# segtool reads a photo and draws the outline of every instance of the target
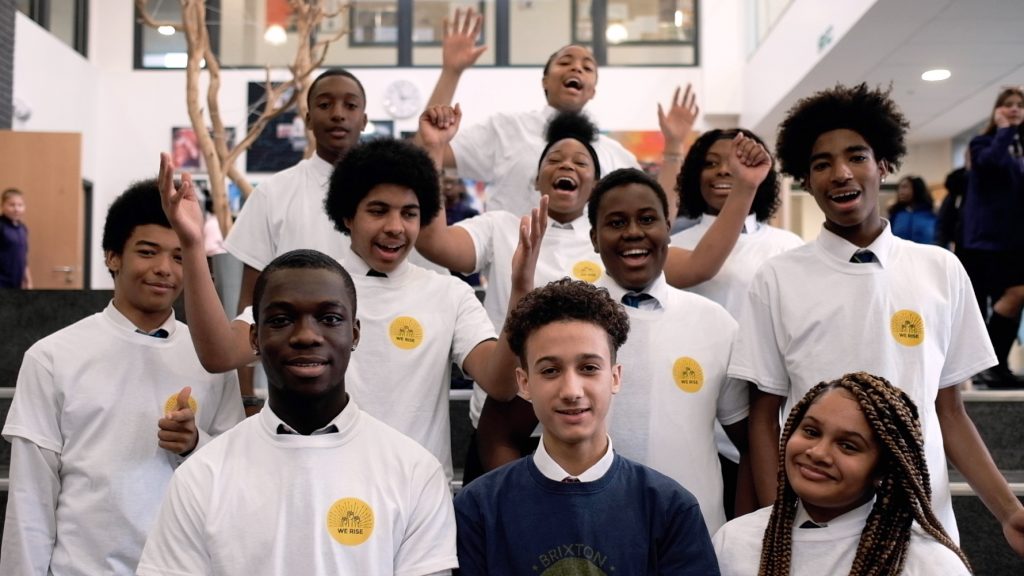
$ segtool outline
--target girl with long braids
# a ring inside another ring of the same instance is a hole
[[[854,576],[913,575],[962,575],[971,573],[967,558],[942,527],[931,507],[931,492],[918,411],[908,395],[880,378],[860,372],[814,386],[790,412],[779,446],[778,492],[774,505],[727,523],[713,538],[722,575],[765,576],[843,574]]]

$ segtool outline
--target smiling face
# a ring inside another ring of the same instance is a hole
[[[881,180],[888,173],[884,163],[877,162],[871,148],[859,133],[846,129],[827,131],[817,138],[812,149],[807,185],[826,218],[825,228],[858,246],[867,246],[883,231],[884,224],[879,215],[878,197]]]
[[[350,231],[353,252],[357,254],[373,269],[379,272],[388,273],[396,269],[407,256],[415,244],[420,228],[420,208],[417,196],[411,189],[393,184],[378,184],[359,202],[354,218],[345,218],[344,223]]]
[[[549,105],[560,111],[579,111],[595,96],[597,77],[597,64],[590,50],[581,46],[571,45],[563,48],[553,56],[542,79],[542,85]]]
[[[731,141],[727,139],[721,139],[714,142],[710,147],[706,155],[701,173],[701,193],[707,205],[707,212],[716,215],[720,212],[733,187],[734,179],[728,165],[728,155],[731,149]]]
[[[834,389],[826,392],[811,405],[793,432],[785,447],[785,471],[790,484],[812,518],[818,522],[826,522],[869,501],[873,495],[873,484],[880,454],[874,435],[859,405],[845,389]]]
[[[349,293],[342,277],[333,270],[298,268],[276,270],[268,279],[260,301],[256,303],[259,321],[250,330],[251,346],[259,351],[272,393],[312,397],[335,396],[339,402],[345,399],[344,376],[348,365],[352,347],[358,342],[359,330]]]
[[[620,386],[621,366],[612,362],[608,333],[598,325],[588,322],[573,320],[553,322],[542,327],[530,334],[525,343],[525,355],[526,368],[517,368],[516,373],[521,395],[532,402],[536,414],[545,431],[545,445],[553,455],[573,453],[579,456],[599,456],[606,446],[606,419],[613,394],[617,393]]]
[[[306,124],[315,136],[318,156],[333,164],[358,142],[361,133],[367,122],[365,97],[355,81],[345,76],[338,75],[322,78],[316,83],[309,98],[310,106],[305,119]]]
[[[631,183],[607,191],[600,199],[595,227],[591,229],[591,238],[595,249],[600,255],[607,273],[621,286],[629,290],[640,290],[650,284],[661,274],[667,257],[670,240],[670,227],[663,212],[663,206],[656,193],[647,186],[637,183]]]
[[[163,323],[171,313],[172,305],[182,291],[182,254],[180,242],[172,229],[156,224],[147,224],[134,227],[121,253],[107,252],[105,257],[107,266],[114,276],[114,306],[140,329],[151,330]]]
[[[541,162],[535,187],[542,193],[549,196],[548,214],[555,220],[562,223],[569,222],[581,216],[591,194],[595,179],[595,169],[592,157],[586,147],[577,140],[569,138],[558,141],[550,147]]]

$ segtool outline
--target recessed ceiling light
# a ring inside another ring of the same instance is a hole
[[[921,75],[921,79],[927,81],[940,81],[948,79],[951,75],[950,71],[946,69],[933,69],[925,72]]]
[[[284,28],[279,24],[272,24],[265,30],[264,38],[266,42],[274,46],[279,46],[285,44],[287,41],[287,34]]]
[[[158,33],[162,35],[168,36],[172,36],[175,32],[174,26],[168,25],[162,25],[157,28]]]

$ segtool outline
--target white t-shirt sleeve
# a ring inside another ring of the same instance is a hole
[[[950,313],[950,341],[939,382],[940,388],[953,386],[998,363],[969,278],[960,263],[951,254],[949,268],[952,299]]]
[[[483,123],[474,125],[460,131],[452,141],[450,145],[455,156],[457,171],[461,177],[490,182],[496,179],[495,166],[497,165],[496,144],[499,140],[495,118],[492,116]]]
[[[452,499],[444,471],[439,464],[435,463],[426,480],[421,483],[423,489],[415,500],[415,506],[411,512],[404,537],[395,554],[394,564],[396,576],[418,576],[437,573],[446,574],[448,570],[458,566],[456,547],[456,529]]]
[[[486,213],[461,221],[455,225],[466,230],[474,244],[475,258],[473,273],[477,273],[490,264],[493,258],[493,246],[496,223],[495,212]]]
[[[63,438],[60,427],[60,415],[63,410],[63,397],[54,380],[52,362],[48,351],[34,347],[26,351],[16,384],[16,390],[3,432],[3,436],[10,441],[12,436],[26,439],[44,449],[60,454],[63,447]]]
[[[138,576],[193,576],[214,574],[204,538],[205,513],[189,484],[190,477],[181,473],[185,469],[180,469],[172,478],[167,490],[159,514],[147,539],[137,570]]]
[[[741,421],[749,416],[749,388],[746,381],[734,378],[728,377],[720,389],[718,399],[716,417],[724,427]]]
[[[272,192],[266,183],[257,187],[247,199],[237,219],[224,242],[225,248],[234,256],[247,265],[257,270],[261,270],[276,256],[276,239],[272,224],[272,208],[269,196]]]
[[[215,437],[231,429],[245,418],[244,410],[242,404],[237,371],[232,370],[223,374],[221,379],[222,385],[220,397],[212,420],[206,431],[210,436]]]
[[[2,545],[0,549],[0,574],[48,574],[56,537],[56,514],[57,502],[60,491],[59,456],[54,452],[43,448],[25,438],[11,437],[10,487]]]
[[[457,293],[454,298],[457,309],[452,347],[452,359],[461,369],[465,370],[464,363],[467,357],[473,349],[482,342],[498,338],[495,330],[484,308],[469,285],[453,277],[452,287]]]
[[[767,289],[768,281],[766,268],[762,267],[752,282],[748,294],[748,300],[739,325],[739,331],[733,350],[728,371],[730,377],[754,383],[761,391],[781,396],[789,396],[790,383],[779,341],[779,333],[781,326],[772,309],[771,295]]]

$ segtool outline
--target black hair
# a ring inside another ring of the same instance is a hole
[[[891,89],[870,89],[865,82],[853,87],[839,85],[798,101],[789,111],[779,127],[777,141],[777,156],[781,165],[781,171],[798,179],[804,179],[809,175],[811,152],[816,141],[824,133],[840,129],[847,129],[858,133],[871,148],[876,161],[885,161],[891,170],[898,168],[901,159],[906,152],[905,136],[909,123],[890,96]]]
[[[912,188],[912,197],[910,202],[904,203],[898,200],[889,208],[890,217],[908,207],[913,207],[914,210],[923,211],[934,212],[934,199],[924,180],[917,176],[905,176],[899,182],[908,181]]]
[[[967,190],[969,177],[966,168],[961,167],[952,171],[945,177],[944,185],[948,194],[954,197],[963,196]]]
[[[641,170],[634,168],[621,168],[613,171],[598,181],[593,188],[587,207],[588,219],[592,228],[596,228],[600,205],[604,195],[614,189],[632,184],[639,184],[650,188],[659,200],[663,216],[668,219],[668,201],[665,191],[656,179]]]
[[[329,68],[315,78],[310,86],[306,96],[307,107],[312,106],[312,98],[319,82],[324,79],[335,76],[343,76],[349,78],[355,82],[359,89],[365,106],[366,98],[366,92],[360,80],[353,74],[347,70],[342,68]]]
[[[357,299],[355,286],[349,273],[334,259],[319,251],[308,249],[300,249],[287,252],[273,259],[260,273],[255,282],[253,290],[252,311],[254,322],[258,324],[260,304],[271,274],[283,270],[301,269],[320,270],[325,270],[335,273],[342,278],[347,296],[351,302],[351,312],[355,317],[357,306]]]
[[[172,228],[162,208],[159,187],[156,179],[148,179],[131,184],[128,189],[115,199],[108,209],[101,244],[103,251],[121,255],[128,240],[136,227],[145,225],[154,224],[167,228]]]
[[[568,44],[561,47],[552,53],[547,60],[543,69],[543,76],[547,76],[551,66],[561,52],[567,48],[575,46],[591,52],[590,48],[581,44]],[[595,69],[596,67],[596,58],[595,60]]]
[[[359,203],[376,187],[383,184],[390,184],[411,189],[418,199],[421,225],[427,226],[439,212],[441,199],[438,173],[430,157],[421,149],[408,142],[391,138],[379,138],[356,146],[340,160],[333,171],[324,205],[326,212],[338,230],[346,234],[351,233],[343,221],[355,217]]]
[[[753,132],[742,128],[736,128],[727,130],[715,129],[702,134],[693,144],[687,154],[681,170],[678,175],[676,185],[681,203],[679,210],[680,215],[690,218],[697,218],[708,212],[709,207],[701,191],[701,179],[707,156],[711,148],[717,141],[733,139],[740,133],[768,149],[763,140]],[[765,178],[757,188],[750,211],[759,222],[765,222],[774,214],[780,204],[778,175],[773,162]],[[729,161],[723,158],[723,162]]]
[[[546,139],[547,143],[538,160],[538,171],[549,150],[557,143],[566,139],[574,139],[583,144],[592,158],[594,165],[595,178],[600,178],[601,174],[600,163],[596,151],[592,145],[598,134],[598,128],[584,113],[567,111],[556,114],[549,122],[546,128]]]
[[[563,278],[536,289],[525,295],[509,313],[505,325],[509,346],[519,359],[522,367],[526,369],[526,341],[529,336],[544,326],[557,322],[580,321],[591,323],[602,328],[608,335],[611,358],[613,362],[619,348],[625,343],[629,330],[629,318],[622,305],[611,298],[607,290],[589,283],[568,278]]]

